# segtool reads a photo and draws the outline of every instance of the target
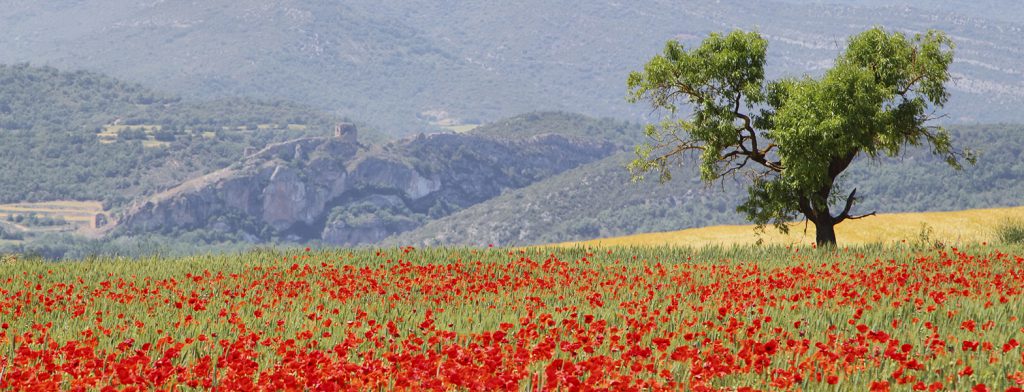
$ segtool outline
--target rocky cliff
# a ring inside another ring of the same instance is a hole
[[[566,136],[550,134],[514,140],[490,136],[459,134],[431,134],[366,148],[344,138],[307,138],[271,145],[261,151],[249,154],[232,166],[186,182],[131,206],[121,215],[115,233],[161,232],[169,233],[193,230],[213,230],[233,232],[250,241],[281,239],[299,241],[320,239],[331,244],[350,245],[374,243],[394,234],[417,228],[429,220],[439,218],[497,196],[507,189],[522,187],[572,168],[608,156],[617,150],[612,144],[587,142]]]

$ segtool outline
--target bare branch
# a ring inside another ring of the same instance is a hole
[[[697,104],[705,104],[715,96],[727,97],[727,105],[731,106],[733,116],[742,121],[742,126],[736,129],[736,144],[719,152],[718,159],[723,170],[717,177],[722,177],[736,174],[751,162],[755,162],[768,170],[762,171],[751,171],[758,177],[768,177],[772,172],[781,173],[784,169],[781,160],[770,161],[766,156],[778,146],[771,142],[765,150],[760,150],[757,131],[753,128],[753,121],[749,115],[741,112],[743,101],[743,93],[739,87],[729,85],[729,92],[725,86],[710,85],[701,90],[680,80],[668,83],[674,88],[666,88],[669,92],[661,96],[655,106],[682,98]],[[706,151],[708,146],[680,137],[680,130],[674,130],[653,138],[651,145],[653,151],[662,151],[649,161],[659,166],[678,164],[686,152],[695,150]],[[750,147],[745,143],[750,140]],[[718,105],[717,101],[712,103]]]
[[[740,169],[744,167],[749,160],[751,158],[748,156],[743,157],[743,161],[736,165],[728,169],[721,173],[720,177],[724,177],[730,174],[735,174]]]
[[[867,214],[851,216],[847,217],[846,219],[854,220],[876,215],[877,210],[872,212]]]
[[[844,219],[849,217],[849,213],[856,199],[855,195],[858,189],[854,188],[846,200],[844,208],[840,214],[836,218],[836,223],[840,222]]]
[[[857,199],[856,194],[857,189],[855,188],[850,194],[847,198],[845,204],[844,208],[838,216],[834,218],[834,224],[838,224],[848,219],[853,220],[875,215],[876,211],[867,214],[861,215],[850,215],[850,211],[853,205]]]

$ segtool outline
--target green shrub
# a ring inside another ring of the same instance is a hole
[[[1006,244],[1024,244],[1024,220],[1020,219],[1014,219],[1006,218],[996,228],[996,234],[999,241]]]

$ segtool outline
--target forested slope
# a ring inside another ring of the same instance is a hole
[[[0,66],[0,155],[4,161],[0,168],[0,203],[42,201],[64,199],[104,201],[108,206],[118,206],[136,196],[152,193],[188,178],[224,167],[240,160],[245,148],[261,148],[268,143],[300,137],[329,134],[340,119],[309,108],[284,102],[235,99],[212,101],[193,101],[159,93],[137,84],[125,82],[100,74],[81,71],[67,72],[48,67],[22,65]]]
[[[675,171],[672,183],[658,184],[656,180],[632,184],[625,166],[633,154],[622,153],[545,180],[526,188],[511,191],[493,199],[388,240],[387,244],[486,244],[517,245],[569,241],[724,224],[744,223],[743,217],[734,209],[746,195],[745,183],[729,180],[709,186],[699,182],[694,166]],[[905,212],[953,210],[1024,205],[1024,182],[1019,180],[1024,171],[1024,127],[1009,125],[957,127],[953,130],[954,143],[978,150],[981,154],[976,165],[956,172],[925,150],[911,148],[904,157],[876,160],[862,159],[854,164],[841,182],[845,189],[857,188],[860,200],[855,209],[860,212]]]

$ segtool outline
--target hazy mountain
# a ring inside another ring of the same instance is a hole
[[[528,187],[509,191],[500,196],[388,239],[386,245],[520,245],[582,240],[647,232],[667,231],[721,224],[738,224],[746,222],[734,209],[746,195],[746,182],[729,180],[709,186],[699,181],[695,165],[675,170],[672,182],[664,184],[652,180],[633,184],[625,167],[633,154],[621,153],[541,181]],[[1024,171],[1024,129],[1020,126],[983,126],[961,128],[953,132],[955,142],[981,152],[978,164],[959,171],[951,169],[925,149],[912,148],[901,158],[876,161],[861,158],[840,181],[847,190],[856,186],[860,199],[855,209],[861,213],[874,212],[942,211],[1019,205],[1024,185],[1018,178]]]
[[[237,239],[252,242],[284,239],[297,242],[322,240],[329,244],[350,246],[374,244],[390,235],[414,229],[426,222],[490,199],[508,190],[527,186],[545,178],[608,156],[616,148],[611,143],[547,134],[515,139],[471,134],[435,133],[367,147],[357,143],[354,137],[304,138],[270,145],[229,167],[183,183],[165,192],[140,200],[118,217],[120,233],[132,234],[161,233],[182,233],[198,230],[237,234]]]
[[[854,6],[867,8],[892,7],[909,7],[930,11],[936,14],[949,14],[964,18],[977,18],[997,20],[1019,24],[1024,16],[1024,8],[1020,7],[1015,3],[1003,0],[945,0],[941,1],[927,0],[902,0],[898,1],[886,0],[781,0],[796,5],[802,5],[813,4],[819,6],[826,5],[837,5]]]
[[[259,101],[248,99],[229,99],[214,101],[185,100],[97,73],[80,71],[68,72],[46,67],[0,65],[0,157],[4,163],[0,168],[0,203],[45,201],[66,199],[103,201],[108,207],[122,205],[135,197],[154,193],[187,179],[219,169],[241,160],[245,150],[263,148],[266,144],[307,136],[329,135],[341,119],[310,108],[279,101]]]
[[[912,33],[935,27],[951,34],[958,45],[949,122],[1024,122],[1024,114],[1017,109],[1024,103],[1024,51],[1017,42],[1023,34],[1019,6],[1013,0],[936,2],[913,0],[896,5],[878,0],[825,2],[769,1],[582,1],[461,2],[416,0],[358,1],[295,0],[265,1],[112,1],[92,2],[61,0],[42,2],[4,2],[0,8],[0,57],[6,62],[28,61],[68,68],[89,68],[190,97],[247,96],[293,100],[382,126],[396,134],[408,134],[435,123],[485,122],[533,110],[566,110],[590,115],[639,120],[650,114],[647,108],[625,103],[625,76],[660,50],[668,38],[694,45],[709,32],[736,28],[757,29],[769,39],[769,72],[777,76],[819,72],[829,65],[849,35],[877,24]]]

